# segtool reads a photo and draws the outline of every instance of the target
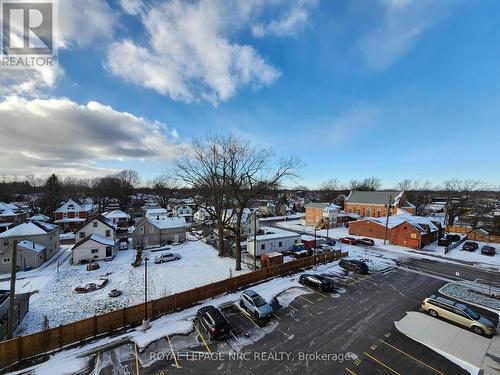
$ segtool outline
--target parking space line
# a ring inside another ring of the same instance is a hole
[[[315,304],[313,302],[306,298],[300,295],[297,297],[299,297],[304,300],[311,304]]]
[[[308,286],[306,286],[308,289],[317,294],[321,296],[326,298],[328,296]]]
[[[176,355],[173,349],[173,347],[171,343],[171,341],[168,335],[167,336],[167,340],[169,344],[170,348],[170,349],[174,358],[175,364],[177,368],[180,368],[178,363]]]
[[[275,314],[273,312],[273,316],[277,318],[279,320],[281,320],[281,318],[280,318]]]
[[[135,354],[136,370],[136,375],[139,375],[140,374],[139,369],[139,363],[138,356],[137,345],[138,344],[134,343]]]
[[[247,319],[251,321],[257,328],[261,329],[262,328],[258,325],[257,324],[254,320],[250,318],[247,314],[240,306],[236,305],[235,305]]]
[[[379,341],[392,348],[402,354],[403,354],[417,362],[423,365],[439,374],[444,375],[446,375],[445,374],[429,365],[426,363],[416,358],[394,346],[381,339],[379,339]]]
[[[208,352],[211,353],[211,351],[208,345],[198,328],[196,324],[194,322],[193,324],[198,334],[202,340]]]
[[[374,361],[379,364],[393,373],[397,375],[401,375],[401,374],[390,367],[376,358],[369,354],[370,353],[364,352],[364,354]]]
[[[232,336],[233,336],[235,340],[239,342],[239,340],[234,334],[231,329],[230,332]]]
[[[347,371],[352,375],[356,375],[353,371],[347,368],[346,367],[346,371]]]
[[[294,310],[296,311],[300,311],[292,305],[291,304],[290,302],[288,306],[289,307]]]

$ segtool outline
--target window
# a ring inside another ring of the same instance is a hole
[[[99,222],[95,221],[93,223],[93,228],[97,228],[98,227],[98,223]]]
[[[371,216],[371,209],[370,208],[366,208],[366,211],[365,216]]]
[[[10,243],[9,240],[4,240],[3,242],[3,246],[9,246]]]
[[[11,261],[9,257],[5,258],[3,258],[3,262],[4,264],[12,262]]]
[[[83,239],[84,237],[85,239],[85,232],[79,232],[79,238]]]
[[[155,231],[153,226],[151,226],[150,229],[150,233],[154,233]]]
[[[282,242],[280,241],[278,245],[280,247],[282,247]]]
[[[91,249],[91,254],[98,254],[99,252],[99,250],[97,249]]]
[[[377,217],[380,217],[381,215],[381,210],[379,207],[377,210]]]
[[[106,230],[105,233],[106,238],[107,237],[111,237],[111,230]]]
[[[261,250],[265,250],[265,244],[261,244]]]
[[[417,238],[417,234],[415,233],[411,233],[410,236],[412,239],[416,239]]]

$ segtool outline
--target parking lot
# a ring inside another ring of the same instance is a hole
[[[295,295],[288,306],[278,310],[268,324],[257,324],[234,303],[221,307],[232,327],[232,334],[226,341],[216,342],[209,340],[205,332],[197,327],[188,336],[174,336],[153,344],[144,352],[135,354],[135,349],[129,343],[128,352],[102,353],[102,357],[107,364],[101,367],[100,374],[122,373],[139,374],[160,374],[164,373],[183,374],[241,373],[246,374],[262,373],[285,374],[295,373],[318,374],[469,374],[458,366],[424,346],[399,333],[394,327],[393,322],[402,318],[406,312],[418,310],[422,299],[438,290],[445,282],[417,274],[395,269],[385,272],[363,276],[353,275],[331,274],[338,287],[339,293],[323,293],[307,288],[307,294]],[[160,351],[166,353],[166,358],[151,360],[151,356]],[[287,299],[291,297],[284,295],[277,298]]]

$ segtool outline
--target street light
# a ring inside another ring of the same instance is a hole
[[[145,285],[144,290],[144,304],[145,316],[143,321],[142,328],[144,331],[150,328],[150,324],[148,319],[148,315],[147,286],[147,266],[149,258],[147,256],[144,258],[145,264],[144,285]]]

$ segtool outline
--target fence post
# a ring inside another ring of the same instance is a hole
[[[94,339],[97,335],[97,317],[95,314],[93,317],[93,333]]]
[[[122,326],[125,327],[126,327],[127,323],[126,318],[126,308],[123,308],[122,311],[122,322],[123,322]]]
[[[63,326],[61,323],[58,328],[59,333],[58,338],[58,344],[60,348],[62,348],[64,344],[63,333]]]

